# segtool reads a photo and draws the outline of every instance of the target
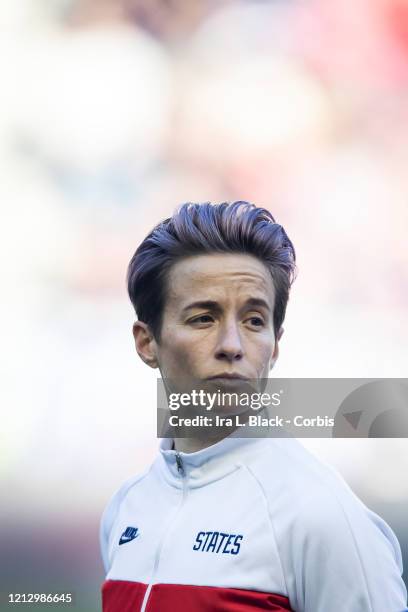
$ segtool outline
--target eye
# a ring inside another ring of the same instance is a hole
[[[207,314],[203,314],[190,320],[189,323],[194,324],[207,324],[213,322],[213,320],[214,320],[212,316]]]
[[[264,321],[261,317],[257,316],[253,316],[247,319],[247,321],[251,327],[263,327],[264,325]]]

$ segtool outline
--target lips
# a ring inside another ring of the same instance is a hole
[[[221,380],[219,379],[225,380],[223,379],[232,380],[241,380],[245,381],[249,379],[237,373],[224,373],[226,372],[218,374],[207,378],[207,380]]]

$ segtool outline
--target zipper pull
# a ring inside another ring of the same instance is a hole
[[[183,464],[182,459],[178,451],[177,450],[175,454],[177,466],[178,471],[184,476],[185,472]]]

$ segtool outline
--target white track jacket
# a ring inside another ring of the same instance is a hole
[[[249,612],[254,610],[305,612],[405,612],[406,608],[406,589],[401,577],[402,565],[399,543],[390,527],[359,500],[339,475],[309,452],[294,438],[251,439],[239,438],[232,434],[218,443],[194,453],[172,451],[172,439],[162,439],[157,459],[144,473],[127,481],[113,496],[103,513],[100,530],[100,544],[106,575],[102,590],[103,612]]]

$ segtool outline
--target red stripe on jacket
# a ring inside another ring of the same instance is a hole
[[[277,594],[241,589],[206,586],[170,584],[154,584],[149,595],[146,612],[173,612],[177,610],[184,610],[190,612],[250,612],[256,610],[279,612],[292,612],[288,598]],[[139,612],[148,585],[142,583],[117,580],[107,580],[103,583],[102,594],[103,612]]]

